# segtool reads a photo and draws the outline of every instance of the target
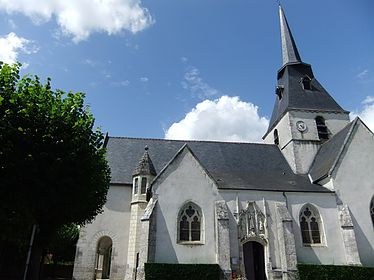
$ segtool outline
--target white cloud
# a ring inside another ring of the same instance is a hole
[[[374,96],[368,96],[361,102],[364,104],[369,104],[374,103]]]
[[[186,73],[184,75],[184,79],[182,82],[182,87],[187,90],[188,90],[194,95],[201,99],[208,98],[219,94],[219,91],[216,89],[207,84],[200,76],[200,72],[199,71],[196,67],[190,66],[187,69]]]
[[[368,75],[369,71],[366,69],[362,71],[356,75],[357,78],[362,79],[363,79]]]
[[[147,77],[141,77],[140,80],[141,82],[145,82],[144,83],[149,81],[149,78]]]
[[[152,24],[153,20],[148,10],[142,6],[141,0],[43,0],[45,1],[37,0],[0,0],[0,9],[8,13],[21,13],[31,18],[35,24],[40,24],[48,21],[52,18],[55,18],[64,35],[72,36],[74,42],[78,42],[86,39],[94,32],[105,32],[109,34],[116,34],[122,31],[128,31],[132,33],[136,33],[146,28]]]
[[[367,96],[362,103],[364,104],[364,106],[360,112],[352,112],[350,115],[351,119],[356,118],[354,117],[359,116],[369,128],[373,131],[374,131],[374,96]]]
[[[38,49],[34,44],[33,46],[33,42],[22,37],[17,36],[14,32],[12,32],[7,35],[0,37],[0,61],[2,61],[6,63],[15,63],[17,60],[20,53],[30,54],[38,51]]]
[[[267,118],[258,116],[258,107],[251,103],[241,101],[238,97],[230,97],[225,95],[215,100],[205,100],[199,103],[180,121],[172,124],[165,132],[165,139],[171,139],[194,140],[211,140],[222,141],[245,142],[260,142],[263,135],[266,131],[269,122]]]

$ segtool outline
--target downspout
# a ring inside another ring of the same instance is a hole
[[[287,210],[290,211],[288,203],[288,200],[286,195],[284,191],[282,193],[285,199],[286,205]]]

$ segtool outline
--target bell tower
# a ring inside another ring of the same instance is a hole
[[[314,75],[311,65],[302,61],[284,13],[283,9],[279,5],[279,12],[282,54],[283,65],[279,70],[277,74],[277,84],[275,90],[275,103],[268,129],[263,138],[264,142],[277,145],[288,162],[293,171],[298,174],[307,174],[319,147],[322,144],[343,128],[349,121],[349,112],[344,110],[329,94],[317,80]]]

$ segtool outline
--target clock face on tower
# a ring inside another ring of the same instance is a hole
[[[296,122],[296,126],[298,130],[298,131],[303,132],[305,132],[307,128],[306,124],[302,121],[298,121]]]

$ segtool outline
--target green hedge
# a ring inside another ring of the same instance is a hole
[[[338,280],[374,280],[374,267],[349,266],[322,265],[298,264],[298,268],[299,272],[300,280]]]
[[[174,279],[181,280],[216,280],[220,278],[221,271],[219,265],[215,264],[175,264],[153,263],[145,263],[145,279],[148,280],[176,280]]]

